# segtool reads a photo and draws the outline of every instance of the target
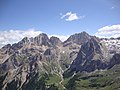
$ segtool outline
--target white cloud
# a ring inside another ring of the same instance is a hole
[[[11,44],[16,43],[23,39],[25,37],[30,37],[28,38],[37,36],[41,33],[43,32],[41,31],[39,31],[34,29],[30,29],[28,30],[12,30],[4,31],[0,31],[0,47],[1,47],[7,44]],[[54,36],[58,37],[61,41],[65,41],[69,36],[59,35],[48,35],[48,37]]]
[[[113,7],[112,5],[111,9],[115,9],[114,5]]]
[[[112,9],[116,8],[112,6],[111,9]]]
[[[100,37],[104,37],[108,38],[112,37],[117,38],[115,37],[120,37],[120,25],[113,25],[109,26],[106,26],[99,29],[98,30],[95,34],[96,36]]]
[[[28,30],[14,30],[4,31],[0,31],[0,47],[1,47],[7,44],[11,44],[15,43],[19,41],[25,37],[34,37],[40,34],[41,32],[42,31],[38,31],[34,29],[30,29]]]
[[[66,21],[71,21],[81,19],[82,19],[86,16],[77,16],[77,14],[76,13],[68,12],[64,15],[60,14],[62,15],[61,19],[64,19],[64,17]]]

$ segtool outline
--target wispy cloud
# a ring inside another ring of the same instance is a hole
[[[40,31],[33,29],[29,29],[27,30],[12,30],[4,31],[0,31],[0,47],[1,47],[7,44],[11,44],[16,43],[23,39],[25,37],[30,37],[28,38],[37,36],[41,33],[43,32],[41,31]],[[58,37],[61,41],[65,41],[69,36],[59,35],[48,35],[48,37],[54,36]]]
[[[110,9],[112,10],[116,8],[114,7],[113,5]]]
[[[98,30],[95,34],[96,36],[101,37],[108,37],[106,38],[115,37],[120,37],[120,25],[109,25],[111,26],[106,26],[99,29]]]
[[[11,44],[15,43],[19,41],[25,37],[34,37],[40,34],[41,32],[42,31],[38,31],[34,29],[30,29],[28,30],[12,30],[4,31],[0,31],[0,47],[1,47],[7,44]]]
[[[81,19],[82,19],[86,16],[78,16],[76,13],[68,12],[66,14],[61,16],[61,19],[65,19],[67,21],[71,21]]]

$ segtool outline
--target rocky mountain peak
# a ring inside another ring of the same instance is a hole
[[[71,68],[76,70],[77,71],[85,71],[89,72],[93,71],[97,69],[104,69],[106,68],[106,64],[103,62],[105,58],[103,57],[104,55],[102,54],[104,54],[102,50],[104,49],[104,48],[101,43],[98,42],[100,41],[96,38],[94,37],[92,38],[82,45],[80,50],[76,58],[73,62],[71,66]]]
[[[66,69],[67,71],[67,76],[71,75],[71,73],[74,73],[71,78],[75,76],[76,73],[73,72],[82,72],[86,71],[87,72],[91,72],[96,70],[100,70],[109,69],[118,64],[120,64],[120,54],[115,53],[117,54],[112,53],[113,56],[108,56],[107,48],[104,48],[107,46],[104,46],[105,42],[109,45],[109,44],[115,47],[115,45],[120,46],[118,38],[116,41],[116,39],[100,39],[94,36],[91,36],[85,32],[81,32],[70,36],[64,43],[58,38],[53,36],[49,39],[47,35],[43,33],[42,33],[35,37],[29,38],[25,37],[19,42],[12,45],[9,44],[0,49],[0,76],[1,80],[0,81],[1,85],[0,86],[0,90],[6,90],[4,89],[11,90],[18,90],[16,89],[23,90],[33,90],[40,89],[39,85],[43,86],[45,86],[40,83],[46,84],[41,80],[44,80],[44,78],[39,79],[42,75],[45,76],[43,73],[46,73],[46,75],[51,77],[53,74],[53,78],[54,78],[56,74],[61,80],[57,80],[57,83],[55,85],[59,84],[58,85],[62,84],[63,79],[63,73]],[[115,49],[113,48],[114,51],[118,50],[120,51],[119,47]],[[45,87],[49,87],[47,82],[47,86]],[[13,85],[14,86],[16,87],[14,89]],[[103,41],[104,40],[104,42],[100,42]],[[39,75],[38,76],[38,77],[35,76]],[[54,86],[53,83],[52,86]],[[54,83],[53,79],[52,80]],[[33,88],[36,87],[38,88]],[[47,89],[42,89],[45,90]]]
[[[21,41],[22,43],[26,43],[30,42],[28,37],[24,37]]]
[[[100,44],[96,38],[90,38],[92,39],[88,40],[88,42],[82,45],[81,48],[81,52],[83,52],[87,54],[96,53],[101,53],[100,48]]]
[[[35,37],[33,41],[35,45],[42,46],[40,45],[50,46],[49,38],[48,38],[47,34],[43,33],[40,34],[36,37]]]
[[[10,52],[11,44],[8,44],[4,46],[0,49],[0,52],[4,52],[4,54],[8,54],[6,53]]]
[[[90,35],[86,32],[84,31],[79,34],[86,35]]]
[[[54,46],[58,46],[62,45],[62,42],[59,38],[52,36],[50,39],[51,44]]]
[[[69,43],[70,44],[75,43],[79,45],[80,45],[86,42],[90,39],[91,39],[91,37],[88,33],[84,32],[80,32],[82,33],[77,33],[73,35],[70,36],[64,43],[64,44],[68,44]]]
[[[36,37],[48,37],[46,33],[41,33]]]
[[[0,49],[7,49],[11,47],[11,44],[8,44],[4,46]]]
[[[28,37],[24,37],[22,40],[17,43],[13,44],[12,43],[11,49],[15,50],[19,50],[21,48],[25,45],[27,45],[31,42],[29,38]]]

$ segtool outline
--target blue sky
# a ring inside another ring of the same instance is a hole
[[[120,1],[118,0],[0,0],[0,31],[3,32],[7,31],[10,32],[10,30],[17,31],[15,30],[23,31],[31,29],[34,29],[41,32],[44,32],[50,35],[69,35],[80,32],[85,31],[92,35],[94,35],[100,28],[111,25],[119,25],[120,23]]]

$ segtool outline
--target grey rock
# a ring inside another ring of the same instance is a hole
[[[6,87],[11,87],[12,89],[11,85],[13,85],[19,89],[26,88],[26,86],[30,81],[31,78],[34,82],[34,80],[38,74],[43,74],[43,73],[60,75],[61,79],[63,79],[62,75],[65,70],[69,70],[77,72],[82,72],[86,71],[87,72],[91,72],[97,70],[105,69],[109,69],[115,66],[116,65],[120,64],[120,54],[114,53],[111,55],[108,48],[100,41],[105,40],[109,40],[107,39],[100,39],[94,36],[91,36],[85,32],[81,33],[75,34],[70,36],[66,41],[62,43],[60,39],[56,37],[52,37],[49,39],[47,35],[43,33],[33,38],[34,37],[30,38],[25,37],[19,42],[12,45],[9,44],[5,46],[0,49],[0,79],[1,86],[0,84],[0,89],[5,90]],[[117,39],[113,39],[111,40],[115,40]]]
[[[92,38],[87,42],[82,45],[80,50],[76,58],[73,62],[70,68],[73,70],[83,72],[81,71],[85,71],[89,72],[93,71],[97,69],[99,70],[101,69],[105,69],[107,65],[105,62],[103,62],[105,58],[103,57],[103,53],[101,49],[102,48],[103,48],[99,42],[99,39],[98,39],[94,37]]]
[[[51,45],[49,41],[49,39],[47,35],[43,33],[40,34],[36,37],[34,38],[33,42],[35,45],[42,46],[40,45],[49,46]]]
[[[84,32],[80,32],[82,33],[77,33],[73,35],[72,35],[64,42],[64,46],[75,43],[80,45],[86,42],[90,39],[91,39],[91,37],[88,33]]]
[[[59,38],[52,36],[50,39],[51,44],[54,46],[61,46],[62,44],[62,42]]]

